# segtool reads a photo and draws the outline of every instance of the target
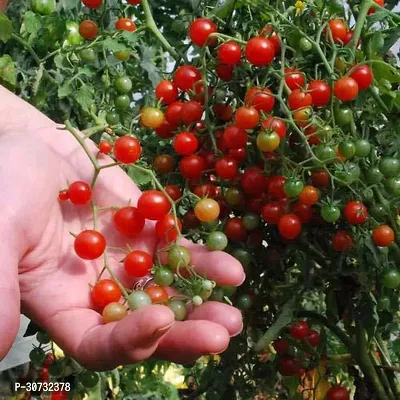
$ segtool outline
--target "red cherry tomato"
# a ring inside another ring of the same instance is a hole
[[[200,120],[202,116],[203,112],[203,108],[201,104],[197,101],[193,100],[190,100],[190,101],[183,103],[182,106],[180,113],[180,118],[182,122],[184,125],[188,125],[195,122]]]
[[[196,67],[188,65],[183,65],[177,69],[174,75],[174,81],[178,88],[185,91],[192,89],[194,84],[201,79],[201,73]]]
[[[320,341],[320,334],[316,331],[312,329],[310,329],[309,334],[308,332],[307,339],[308,341],[312,347],[316,347],[319,345]]]
[[[376,4],[382,7],[384,7],[384,0],[373,0]],[[372,7],[371,6],[368,10],[368,15],[374,14],[376,12],[376,8]]]
[[[218,176],[223,179],[231,179],[235,177],[237,175],[238,171],[238,166],[236,160],[230,157],[224,157],[216,162],[215,168]]]
[[[153,260],[150,254],[146,252],[139,250],[134,250],[128,254],[124,260],[124,268],[127,274],[130,276],[138,278],[145,276],[149,273],[153,265]]]
[[[228,81],[232,80],[233,76],[233,65],[225,64],[221,64],[216,66],[216,73],[220,79],[224,81]]]
[[[115,28],[118,30],[126,30],[124,31],[134,32],[136,29],[136,25],[134,21],[129,18],[121,18],[117,20],[115,24]]]
[[[266,190],[266,182],[265,177],[261,168],[255,167],[247,167],[244,171],[241,177],[241,185],[245,193],[250,194],[260,194]]]
[[[225,233],[229,240],[236,242],[241,242],[245,240],[246,234],[246,230],[243,224],[242,219],[237,217],[232,217],[234,218],[229,218],[226,222],[224,229],[224,233]]]
[[[233,109],[231,105],[219,104],[214,104],[213,106],[213,110],[217,117],[226,122],[230,120],[232,117],[233,113]]]
[[[285,76],[285,81],[290,90],[300,89],[300,88],[304,87],[305,83],[305,77],[304,73],[301,72],[295,68],[290,69],[288,68],[284,70]]]
[[[298,340],[303,339],[307,337],[309,333],[309,326],[307,322],[302,320],[298,320],[300,321],[296,321],[291,327],[290,330],[290,334],[293,338]]]
[[[354,100],[357,97],[359,88],[356,80],[351,77],[342,77],[335,83],[334,88],[334,93],[337,98],[342,101],[345,102]]]
[[[134,237],[140,234],[144,228],[145,222],[145,218],[136,207],[128,206],[119,209],[114,215],[114,224],[117,230],[122,234],[128,237]]]
[[[361,65],[359,66],[358,66],[351,72],[350,77],[354,79],[357,82],[359,91],[360,90],[365,90],[372,84],[373,80],[373,73],[371,69],[368,65]]]
[[[267,184],[267,192],[269,196],[273,199],[275,199],[279,200],[285,198],[286,196],[284,189],[284,185],[286,181],[286,178],[280,175],[278,175],[270,178]]]
[[[161,125],[158,127],[154,129],[157,136],[161,138],[166,139],[170,138],[174,136],[174,132],[173,131],[177,129],[177,123],[176,125],[172,124],[165,118]],[[180,110],[178,116],[178,118],[180,114]]]
[[[68,190],[66,189],[59,191],[58,197],[60,201],[65,201],[69,200],[69,197]]]
[[[188,155],[192,154],[197,151],[197,150],[199,146],[199,142],[195,135],[193,133],[189,132],[182,132],[175,136],[173,143],[174,150],[175,150],[177,154],[182,155]]]
[[[273,27],[269,25],[268,25],[264,27],[264,28],[260,33],[260,35],[265,36],[273,43],[275,50],[275,55],[280,53],[281,47],[280,39],[278,35],[273,31]]]
[[[318,202],[320,195],[319,190],[316,188],[310,185],[306,185],[301,193],[300,192],[299,198],[299,202],[306,205],[311,206]]]
[[[394,242],[395,238],[395,234],[393,230],[390,226],[386,225],[380,225],[373,230],[372,237],[373,241],[377,246],[384,247],[388,246]]]
[[[278,360],[278,369],[280,373],[284,376],[292,376],[298,374],[298,373],[301,368],[301,363],[299,359],[299,358],[291,356],[284,356],[284,357]]]
[[[350,234],[344,231],[339,231],[334,234],[334,235],[332,239],[332,248],[336,251],[342,252],[346,252],[351,250],[354,244],[354,240]]]
[[[83,38],[88,39],[92,39],[96,37],[98,33],[98,28],[96,23],[90,20],[85,20],[80,23],[79,28],[79,33]]]
[[[228,148],[231,149],[237,149],[245,147],[247,143],[248,136],[245,130],[234,125],[231,125],[226,128],[225,129],[223,135],[223,139],[226,143]]]
[[[237,149],[230,149],[228,153],[228,156],[236,160],[239,164],[243,162],[246,159],[247,155],[246,148],[241,148]]]
[[[162,80],[157,86],[155,90],[155,94],[157,99],[162,101],[162,104],[166,105],[170,104],[175,101],[178,97],[178,90],[174,82],[167,80]]]
[[[179,165],[182,176],[186,179],[195,179],[200,177],[205,168],[205,162],[203,158],[197,155],[192,155],[183,157]]]
[[[176,201],[182,197],[182,192],[180,188],[176,185],[172,184],[168,185],[166,185],[164,189],[173,201]]]
[[[93,260],[99,257],[104,253],[106,246],[106,240],[102,234],[94,230],[84,230],[76,236],[74,243],[74,248],[77,255],[81,258],[87,260]]]
[[[102,140],[98,145],[100,153],[107,154],[108,154],[112,151],[112,147],[113,147],[111,143],[105,140]]]
[[[165,118],[168,122],[170,124],[175,127],[181,124],[181,111],[184,103],[180,101],[175,101],[168,105],[168,106],[165,111]]]
[[[209,36],[214,33],[218,32],[217,26],[214,22],[209,19],[205,18],[198,18],[192,22],[189,28],[189,36],[192,42],[198,46],[202,47],[206,45],[211,45],[216,42],[216,38],[212,38],[211,40],[208,40]]]
[[[262,209],[261,212],[262,217],[266,223],[271,224],[278,224],[280,218],[284,215],[285,211],[284,206],[280,203],[277,201],[273,201],[265,204]]]
[[[104,308],[108,304],[113,302],[117,302],[120,300],[122,293],[119,287],[116,282],[110,279],[103,279],[96,282],[96,283],[92,289],[91,296],[93,302],[96,307],[100,308]]]
[[[344,217],[349,224],[356,225],[364,223],[367,220],[368,216],[368,211],[366,206],[360,201],[351,201],[349,202],[348,202],[343,211],[343,213]]]
[[[269,130],[275,131],[279,136],[280,140],[283,140],[286,135],[287,130],[285,122],[278,118],[273,117],[269,117],[263,121],[262,124],[262,128]]]
[[[330,180],[329,173],[325,170],[319,170],[311,173],[311,177],[312,183],[315,186],[320,188],[329,186],[330,184]]]
[[[248,61],[252,64],[258,66],[264,66],[269,64],[273,61],[275,54],[275,48],[273,43],[271,40],[264,37],[254,37],[247,42],[245,49],[245,54]]]
[[[145,288],[145,293],[149,296],[153,304],[157,304],[164,303],[168,301],[169,297],[167,290],[163,287],[159,286],[152,286],[146,289]]]
[[[275,99],[272,95],[271,90],[267,88],[253,87],[246,92],[245,99],[245,103],[254,107],[257,111],[261,112],[270,113],[273,108],[275,103]]]
[[[241,106],[243,107],[238,108],[235,114],[235,120],[236,124],[239,128],[246,129],[252,129],[258,124],[260,116],[259,115],[258,111],[253,107]]]
[[[83,205],[87,204],[91,201],[92,197],[92,191],[90,187],[86,182],[80,181],[76,181],[71,184],[68,189],[68,197],[71,202],[76,205]]]
[[[289,348],[289,344],[287,340],[283,339],[278,339],[273,342],[273,346],[277,354],[286,354]]]
[[[102,0],[82,0],[82,3],[88,8],[92,9],[99,8],[102,4]]]
[[[296,238],[300,235],[302,226],[301,227],[301,222],[299,218],[296,214],[285,214],[279,219],[278,226],[278,230],[280,235],[285,239],[291,240]]]
[[[241,46],[236,43],[232,41],[228,41],[220,46],[218,49],[217,54],[218,61],[222,64],[231,65],[236,65],[240,63],[241,57]]]
[[[204,184],[197,186],[194,190],[194,194],[199,197],[202,198],[206,197],[211,198],[215,198],[219,193],[219,189],[214,185],[210,183],[204,183]]]
[[[336,387],[331,387],[328,391],[326,397],[327,400],[350,400],[350,395],[348,391],[348,390],[343,387],[339,386],[334,386]]]
[[[334,19],[329,22],[329,28],[332,35],[332,37],[335,43],[343,43],[345,40],[347,32],[347,29],[343,21],[339,19]]]
[[[325,106],[330,102],[331,96],[331,90],[329,86],[325,81],[320,80],[317,80],[310,82],[307,88],[307,89],[310,93],[312,98],[312,105],[316,107],[320,107]]]
[[[288,105],[291,110],[296,110],[302,108],[307,107],[312,105],[312,97],[310,93],[305,92],[300,89],[296,89],[292,91],[288,97]]]
[[[182,229],[182,225],[181,221],[177,218],[178,228],[176,230],[176,226],[175,216],[172,214],[168,214],[158,220],[155,227],[156,235],[158,239],[163,240],[169,243],[174,241],[177,238],[179,233]]]
[[[134,163],[139,160],[142,152],[142,148],[139,142],[136,138],[129,136],[122,136],[117,139],[114,144],[114,155],[117,160],[118,161],[124,164]]]
[[[160,219],[169,212],[171,206],[166,196],[161,192],[157,190],[148,190],[143,192],[138,201],[137,206],[140,213],[147,219],[154,220],[158,220]]]

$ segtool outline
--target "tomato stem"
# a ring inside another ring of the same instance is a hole
[[[362,30],[364,26],[366,19],[368,11],[371,6],[374,2],[370,0],[363,0],[361,4],[360,9],[355,27],[353,36],[349,45],[349,47],[351,51],[350,63],[354,60],[356,48],[360,38]]]

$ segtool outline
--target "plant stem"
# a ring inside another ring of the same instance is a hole
[[[365,23],[368,11],[373,2],[370,0],[363,0],[361,4],[360,9],[357,20],[354,30],[354,34],[352,39],[349,45],[349,47],[351,51],[351,55],[350,62],[354,61],[356,48],[361,35],[361,33]]]

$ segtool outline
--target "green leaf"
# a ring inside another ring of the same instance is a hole
[[[128,170],[128,174],[131,179],[140,187],[140,186],[145,185],[151,182],[151,178],[150,174],[146,173],[143,171],[139,170],[134,167],[129,167]]]
[[[332,14],[338,14],[343,15],[344,13],[344,4],[343,0],[332,0],[328,2],[328,11]]]
[[[23,24],[27,33],[31,34],[37,32],[40,28],[42,26],[40,17],[31,11],[27,11],[24,16],[24,22]]]
[[[298,388],[301,383],[300,377],[298,376],[292,376],[288,377],[284,377],[283,380],[285,386],[288,390],[289,394],[291,400],[299,400],[303,399],[303,396],[299,393],[297,391]]]
[[[380,54],[380,50],[383,48],[384,44],[384,36],[382,32],[378,31],[377,30],[372,36],[368,42],[367,46],[367,50],[369,54],[370,58],[371,57],[375,55]]]
[[[82,108],[83,110],[88,112],[94,100],[93,95],[93,89],[92,87],[85,84],[83,84],[76,94],[75,97],[76,100]]]
[[[71,83],[70,81],[65,81],[58,89],[58,96],[59,98],[63,98],[69,96],[71,93],[72,92]]]
[[[140,47],[142,55],[140,64],[143,69],[147,72],[149,80],[150,80],[154,88],[155,88],[160,81],[159,71],[154,62],[153,61],[153,56],[154,56],[152,47],[141,45]]]
[[[223,2],[223,4],[218,7],[214,8],[209,14],[209,16],[214,16],[221,19],[225,19],[226,17],[232,13],[235,6],[236,0],[227,0]]]
[[[4,14],[0,14],[0,41],[4,42],[4,43],[8,41],[12,36],[13,30],[11,21]]]
[[[392,347],[392,351],[398,356],[400,356],[400,339],[396,339],[393,343]]]
[[[357,303],[354,313],[354,318],[361,321],[363,325],[367,332],[370,341],[374,337],[377,326],[378,326],[379,318],[377,311],[377,303],[375,297],[369,292],[364,292],[361,296]]]
[[[397,43],[400,37],[400,27],[396,27],[387,31],[386,30],[386,35],[383,48],[382,49],[382,53],[384,54],[388,53],[391,48]]]
[[[129,49],[123,44],[119,43],[119,41],[115,39],[113,39],[109,37],[110,38],[105,39],[103,43],[103,45],[104,49],[110,51],[114,52],[119,51],[125,51]]]
[[[12,59],[9,55],[5,55],[1,57],[0,58],[0,83],[2,83],[6,86],[11,89],[15,86],[16,82],[16,71],[14,63]]]
[[[277,319],[271,327],[267,331],[257,343],[254,349],[258,352],[265,349],[269,346],[271,342],[277,338],[281,329],[288,325],[292,321],[293,317],[293,312],[296,307],[298,300],[298,295],[294,296],[284,304]]]
[[[398,70],[389,64],[382,62],[378,62],[380,63],[372,63],[372,68],[374,76],[375,79],[379,82],[383,79],[384,79],[391,83],[400,83],[400,74],[399,70]]]
[[[71,10],[77,8],[77,7],[80,3],[80,0],[59,0],[59,3],[62,9],[63,8],[65,10]]]

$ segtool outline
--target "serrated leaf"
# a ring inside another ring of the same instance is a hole
[[[358,301],[355,309],[354,314],[355,319],[362,321],[362,323],[367,332],[369,340],[370,340],[374,337],[377,326],[378,326],[379,318],[377,311],[377,303],[375,297],[369,292],[364,292],[361,297]]]
[[[131,179],[140,187],[140,186],[145,185],[151,182],[151,177],[149,174],[137,169],[134,167],[129,167],[128,170],[128,174]]]
[[[153,61],[153,55],[154,57],[153,48],[142,45],[140,47],[142,55],[140,64],[143,69],[147,72],[149,79],[151,82],[154,88],[155,88],[160,81],[160,77],[158,69]]]
[[[0,14],[0,41],[4,42],[4,43],[8,41],[12,36],[13,30],[11,21],[3,14]]]
[[[31,11],[27,11],[24,16],[24,22],[23,24],[27,33],[31,34],[36,32],[40,29],[41,25],[41,21],[40,17]]]
[[[103,45],[104,49],[110,51],[114,52],[119,51],[125,51],[129,49],[125,46],[126,45],[120,43],[118,40],[110,38],[108,38],[104,40]]]
[[[32,336],[36,334],[40,331],[40,327],[32,321],[30,321],[24,334],[23,337],[27,337]]]
[[[0,58],[0,82],[4,83],[7,87],[12,88],[15,86],[16,80],[16,71],[14,63],[12,59],[9,55],[5,55],[1,57]]]
[[[93,95],[93,88],[85,84],[83,84],[78,91],[75,96],[76,101],[77,101],[84,111],[88,112],[94,100]]]
[[[72,90],[71,83],[70,81],[65,81],[58,89],[58,96],[59,98],[63,98],[68,96],[70,95]]]
[[[121,39],[122,37],[127,43],[132,44],[136,43],[141,36],[141,33],[137,34],[138,33],[132,34],[132,32],[124,31],[123,31],[121,35]]]
[[[378,31],[372,35],[372,36],[368,42],[367,48],[370,56],[371,57],[375,55],[380,54],[380,52],[384,45],[384,36],[382,32]]]

